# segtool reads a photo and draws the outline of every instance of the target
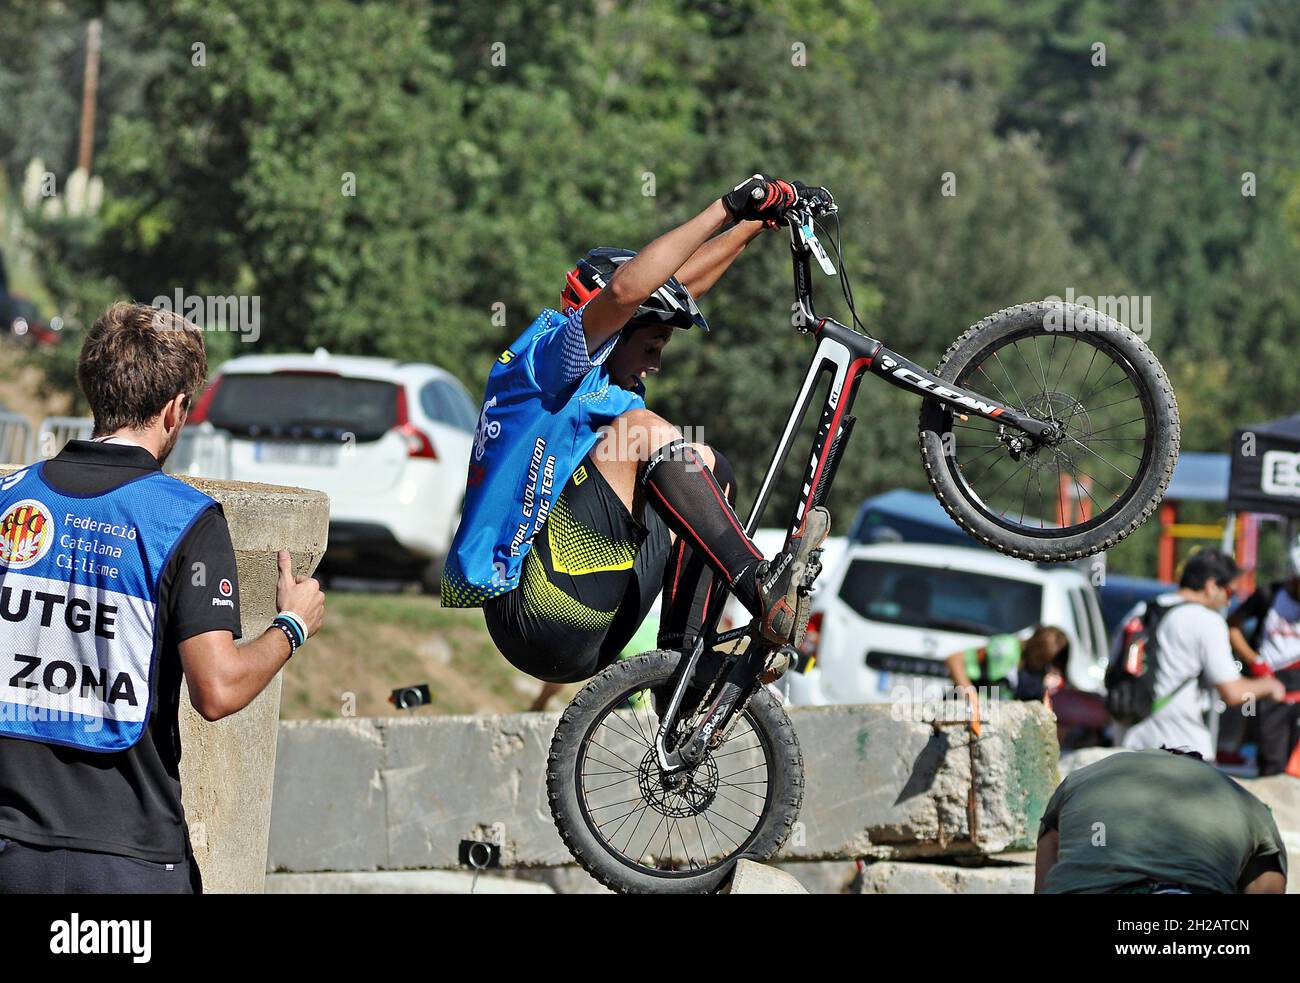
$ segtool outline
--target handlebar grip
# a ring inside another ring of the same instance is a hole
[[[795,207],[805,206],[815,217],[835,212],[837,208],[833,197],[829,191],[823,187],[806,185],[801,182],[796,181],[793,186],[800,197]]]

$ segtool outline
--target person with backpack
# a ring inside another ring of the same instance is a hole
[[[1233,559],[1216,549],[1204,549],[1187,559],[1177,589],[1136,608],[1124,620],[1106,678],[1108,708],[1120,727],[1117,743],[1129,749],[1179,748],[1194,751],[1207,761],[1215,761],[1215,751],[1206,718],[1207,700],[1215,691],[1230,706],[1241,705],[1251,699],[1282,699],[1284,687],[1274,678],[1243,679],[1233,658],[1224,611],[1241,571]]]
[[[1275,678],[1288,693],[1300,693],[1300,539],[1298,535],[1288,551],[1288,578],[1258,589],[1234,611],[1228,622],[1232,648],[1252,676]],[[1266,698],[1258,708],[1259,735],[1258,744],[1259,776],[1283,773],[1300,737],[1300,703]],[[1248,640],[1242,627],[1252,622],[1256,625]]]

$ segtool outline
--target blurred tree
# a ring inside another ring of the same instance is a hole
[[[433,0],[280,0],[0,3],[0,161],[12,173],[38,152],[65,178],[74,151],[85,18],[106,20],[98,157],[107,201],[97,217],[37,224],[33,234],[50,287],[75,325],[116,295],[258,294],[264,327],[257,346],[212,336],[213,361],[237,351],[313,348],[437,361],[478,389],[495,355],[556,297],[565,270],[593,244],[641,246],[758,169],[829,186],[842,204],[844,259],[863,321],[889,344],[931,365],[966,325],[995,309],[1049,294],[1146,294],[1154,301],[1154,345],[1177,381],[1189,449],[1219,448],[1233,424],[1297,408],[1288,364],[1300,302],[1300,174],[1297,170],[1300,24],[1287,0],[972,0],[957,7],[940,0],[630,0],[539,0],[471,5]],[[704,303],[715,331],[678,337],[651,388],[652,406],[726,450],[752,492],[804,369],[806,348],[790,330],[790,263],[780,235],[764,236]],[[896,485],[922,487],[912,399],[885,386],[866,385],[858,402],[859,427],[831,504],[841,530],[863,497]],[[837,282],[815,274],[819,307],[849,321]],[[68,386],[74,344],[49,363],[51,381]],[[792,490],[804,462],[792,459],[785,475]]]

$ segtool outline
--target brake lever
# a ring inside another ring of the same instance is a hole
[[[815,231],[811,212],[804,212],[805,217],[800,226],[800,234],[804,242],[811,250],[826,275],[832,276],[837,274],[837,270],[818,238]]]

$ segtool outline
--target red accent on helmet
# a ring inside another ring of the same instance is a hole
[[[582,283],[580,269],[576,267],[566,275],[566,282],[561,294],[561,312],[567,315],[577,309],[597,295],[602,288],[598,287],[588,288]]]

